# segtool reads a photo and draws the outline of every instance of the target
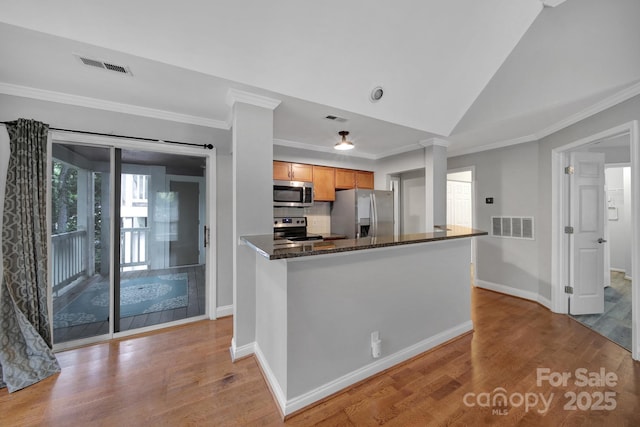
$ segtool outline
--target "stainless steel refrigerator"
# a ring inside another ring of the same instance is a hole
[[[393,191],[354,189],[336,191],[336,197],[331,210],[331,234],[344,234],[349,238],[372,237],[394,234],[394,200]]]

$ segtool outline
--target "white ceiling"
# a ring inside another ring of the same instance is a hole
[[[227,128],[229,111],[224,98],[230,87],[283,100],[274,115],[275,144],[330,151],[339,130],[349,130],[356,146],[353,155],[376,159],[419,147],[420,141],[436,137],[451,141],[450,152],[469,152],[488,146],[532,139],[562,122],[609,100],[632,95],[640,78],[640,56],[635,53],[640,39],[640,27],[633,21],[640,13],[638,0],[569,0],[555,8],[543,7],[539,0],[515,0],[401,1],[390,3],[352,2],[247,1],[131,1],[89,2],[80,0],[44,1],[4,1],[0,21],[0,92],[216,127]],[[73,53],[129,66],[134,76],[119,75],[81,65]],[[385,96],[377,103],[369,102],[369,91],[378,84],[385,88]],[[343,124],[323,119],[328,113],[349,119]]]

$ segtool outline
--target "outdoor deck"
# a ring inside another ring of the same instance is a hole
[[[126,317],[121,317],[120,324],[120,331],[125,331],[165,323],[205,314],[205,288],[204,265],[197,266],[177,267],[160,270],[141,270],[121,273],[121,280],[128,280],[164,274],[170,274],[187,273],[187,284],[188,306]],[[109,327],[108,320],[66,327],[54,328],[53,333],[54,343],[65,342],[109,333]],[[98,274],[78,282],[70,291],[53,298],[53,314],[57,313],[75,300],[88,290],[90,286],[106,279]]]

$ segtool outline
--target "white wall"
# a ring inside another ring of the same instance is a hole
[[[425,182],[425,169],[420,169],[400,174],[400,191],[401,215],[400,234],[424,233],[426,229],[426,224],[425,219],[426,215]]]
[[[539,289],[538,277],[539,273],[538,250],[539,232],[537,228],[538,192],[538,145],[534,142],[501,149],[450,158],[448,162],[449,169],[454,169],[475,166],[477,203],[476,208],[477,221],[476,228],[487,231],[491,229],[491,216],[533,216],[536,228],[535,234],[536,240],[511,239],[486,236],[477,239],[477,279],[499,285],[537,294]],[[485,204],[486,197],[494,197],[494,204]]]
[[[217,216],[216,220],[217,270],[217,297],[216,302],[218,307],[223,307],[233,305],[233,282],[232,259],[233,234],[231,226],[233,218],[232,207],[232,156],[228,154],[217,154],[216,175],[216,194]]]
[[[610,253],[611,269],[626,272],[627,259],[631,258],[630,219],[626,213],[625,205],[630,202],[624,199],[624,168],[620,167],[608,168],[605,171],[605,179],[607,190],[607,196],[609,208],[615,208],[617,215],[617,220],[608,220],[609,234],[608,242]]]
[[[416,150],[381,159],[376,161],[374,170],[375,188],[383,190],[389,189],[389,176],[425,168],[424,148]]]
[[[531,292],[548,301],[551,297],[551,225],[552,221],[551,176],[551,154],[553,149],[571,143],[633,120],[640,120],[640,95],[624,102],[537,141],[484,152],[448,158],[449,170],[476,165],[477,228],[490,231],[490,215],[510,215],[535,216],[535,240],[517,240],[493,238],[489,236],[478,239],[477,265],[479,279],[507,286],[518,291]],[[628,159],[621,150],[608,150],[608,161],[618,161]],[[485,204],[485,197],[494,197],[495,202],[492,206]]]

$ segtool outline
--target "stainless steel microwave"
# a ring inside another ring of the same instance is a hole
[[[273,185],[273,205],[279,207],[305,207],[313,205],[313,183],[309,182],[293,181],[282,181],[274,180]]]

